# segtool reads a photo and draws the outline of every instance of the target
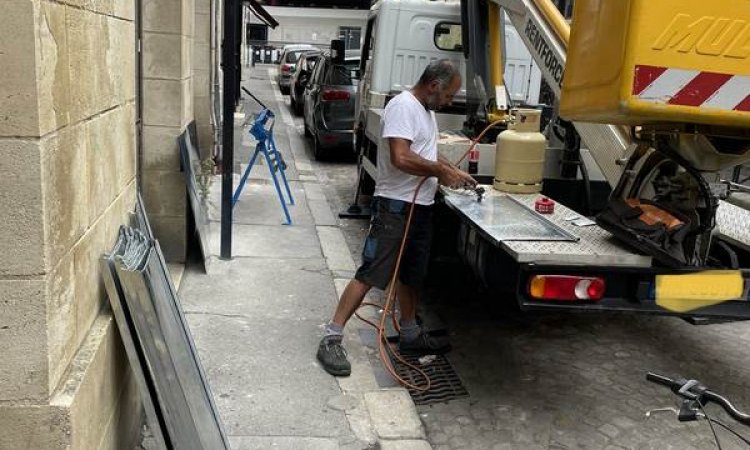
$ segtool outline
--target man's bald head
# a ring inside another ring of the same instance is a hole
[[[415,87],[426,94],[423,99],[428,109],[437,110],[451,103],[454,95],[461,88],[461,74],[454,64],[449,59],[440,59],[431,62],[425,69]]]
[[[419,79],[418,84],[423,85],[428,85],[435,81],[439,82],[442,88],[448,88],[455,78],[460,78],[461,74],[452,62],[447,59],[441,59],[430,62]]]

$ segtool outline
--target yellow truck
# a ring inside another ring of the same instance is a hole
[[[545,178],[538,193],[502,192],[489,187],[483,201],[454,191],[442,190],[438,244],[449,243],[485,286],[504,299],[511,298],[524,310],[632,311],[704,318],[750,318],[750,211],[726,201],[731,185],[724,180],[726,171],[750,160],[750,2],[743,0],[706,1],[690,0],[575,0],[572,17],[565,18],[551,0],[462,0],[460,22],[467,75],[467,100],[477,85],[482,107],[440,116],[441,132],[439,150],[450,158],[464,153],[478,128],[464,125],[504,120],[514,129],[520,116],[504,89],[502,13],[508,18],[539,68],[552,100],[545,132],[553,146],[563,147],[563,153],[547,152],[547,166],[572,166],[571,184]],[[374,174],[374,153],[388,145],[378,137],[381,108],[370,107],[362,154],[363,174]],[[607,187],[608,198],[593,216],[590,191],[584,204],[577,204],[569,186],[591,186],[594,177]],[[479,181],[495,182],[495,142],[480,143]],[[543,197],[558,200],[553,214],[538,214],[533,207]],[[370,37],[365,36],[363,54],[369,50]],[[365,84],[359,97],[371,95]]]

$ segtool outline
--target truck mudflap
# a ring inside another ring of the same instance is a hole
[[[532,311],[537,310],[598,311],[617,311],[697,318],[744,320],[750,318],[750,270],[720,270],[716,269],[694,270],[647,269],[639,268],[597,268],[526,264],[519,267],[517,283],[517,299],[522,310]]]

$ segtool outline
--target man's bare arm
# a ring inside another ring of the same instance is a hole
[[[438,154],[438,162],[451,167],[455,167],[453,163],[447,159],[447,158],[440,154]]]
[[[445,170],[440,163],[428,160],[411,151],[410,147],[411,143],[409,140],[398,138],[389,138],[391,162],[393,166],[406,173],[418,176],[429,176],[440,177]]]
[[[446,167],[457,172],[460,177],[462,178],[463,182],[462,184],[467,185],[474,186],[476,185],[476,181],[472,176],[465,172],[461,170],[452,162],[442,155],[438,153],[438,162],[442,164]]]
[[[404,172],[409,174],[418,176],[437,177],[440,184],[452,187],[460,187],[468,181],[461,175],[460,171],[440,161],[431,161],[426,159],[411,151],[410,146],[411,142],[405,139],[399,138],[389,138],[391,162],[395,167]]]

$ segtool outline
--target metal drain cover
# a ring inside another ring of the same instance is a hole
[[[431,389],[425,392],[412,389],[407,389],[416,405],[427,405],[469,396],[468,392],[463,385],[457,373],[447,358],[443,355],[436,355],[435,359],[428,364],[421,365],[419,361],[420,356],[402,355],[403,359],[409,363],[424,370],[431,380]],[[397,361],[394,361],[394,366],[400,377],[415,385],[423,385],[425,381],[420,373]]]

